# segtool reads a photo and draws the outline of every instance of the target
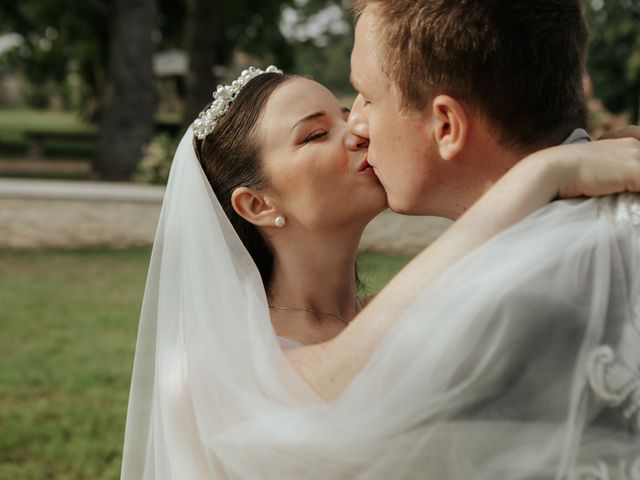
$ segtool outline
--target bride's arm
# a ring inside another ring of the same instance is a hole
[[[332,340],[324,343],[287,350],[285,354],[301,375],[319,395],[328,400],[337,397],[364,365],[380,341],[414,298],[420,293],[438,276],[463,256],[476,248],[490,238],[556,198],[603,195],[625,191],[640,192],[640,142],[632,139],[622,139],[556,147],[538,152],[522,160],[505,175],[437,240],[417,256],[387,284],[341,334]]]

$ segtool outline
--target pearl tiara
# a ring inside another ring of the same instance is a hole
[[[217,124],[219,119],[225,115],[233,101],[241,90],[249,81],[258,76],[267,73],[272,73],[283,74],[283,71],[272,65],[265,70],[258,69],[253,66],[241,73],[239,77],[230,84],[225,86],[219,85],[213,95],[214,100],[207,110],[202,111],[192,125],[194,136],[201,140],[211,133]]]

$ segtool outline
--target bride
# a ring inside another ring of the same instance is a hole
[[[356,297],[355,256],[365,224],[386,207],[385,192],[365,162],[366,146],[347,134],[347,111],[325,88],[307,78],[285,75],[271,67],[265,72],[251,68],[229,87],[218,87],[214,101],[184,135],[175,156],[152,255],[139,329],[126,430],[122,475],[124,479],[238,479],[589,478],[638,478],[640,442],[636,434],[640,401],[638,317],[638,268],[620,261],[638,250],[639,201],[614,198],[557,202],[540,209],[562,193],[604,195],[640,186],[637,152],[628,142],[612,140],[547,149],[522,160],[437,241],[411,262],[371,303]],[[523,241],[543,226],[548,233],[544,244]],[[551,282],[555,296],[541,296],[543,280]],[[628,291],[612,288],[624,283]]]

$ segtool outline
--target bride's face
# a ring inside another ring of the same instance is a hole
[[[342,105],[332,93],[317,82],[302,78],[293,78],[277,88],[271,95],[264,109],[257,133],[261,148],[264,169],[269,185],[267,189],[278,209],[286,216],[288,224],[296,223],[309,230],[315,231],[335,228],[363,226],[386,207],[386,196],[383,188],[371,169],[363,169],[367,152],[366,144],[358,145],[347,129],[348,109]]]

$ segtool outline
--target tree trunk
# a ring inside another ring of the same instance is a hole
[[[105,108],[102,116],[97,169],[102,178],[112,180],[129,180],[143,153],[143,149],[153,138],[156,103],[156,95],[152,63],[153,51],[152,32],[154,27],[157,8],[155,0],[114,0],[113,20],[111,34],[108,84],[105,94]]]
[[[216,26],[220,24],[217,20],[217,2],[213,0],[187,0],[187,50],[189,61],[189,67],[187,77],[187,95],[183,122],[188,125],[196,118],[205,105],[212,101],[212,94],[216,86],[216,80],[213,71],[216,59],[216,47],[215,32]]]

